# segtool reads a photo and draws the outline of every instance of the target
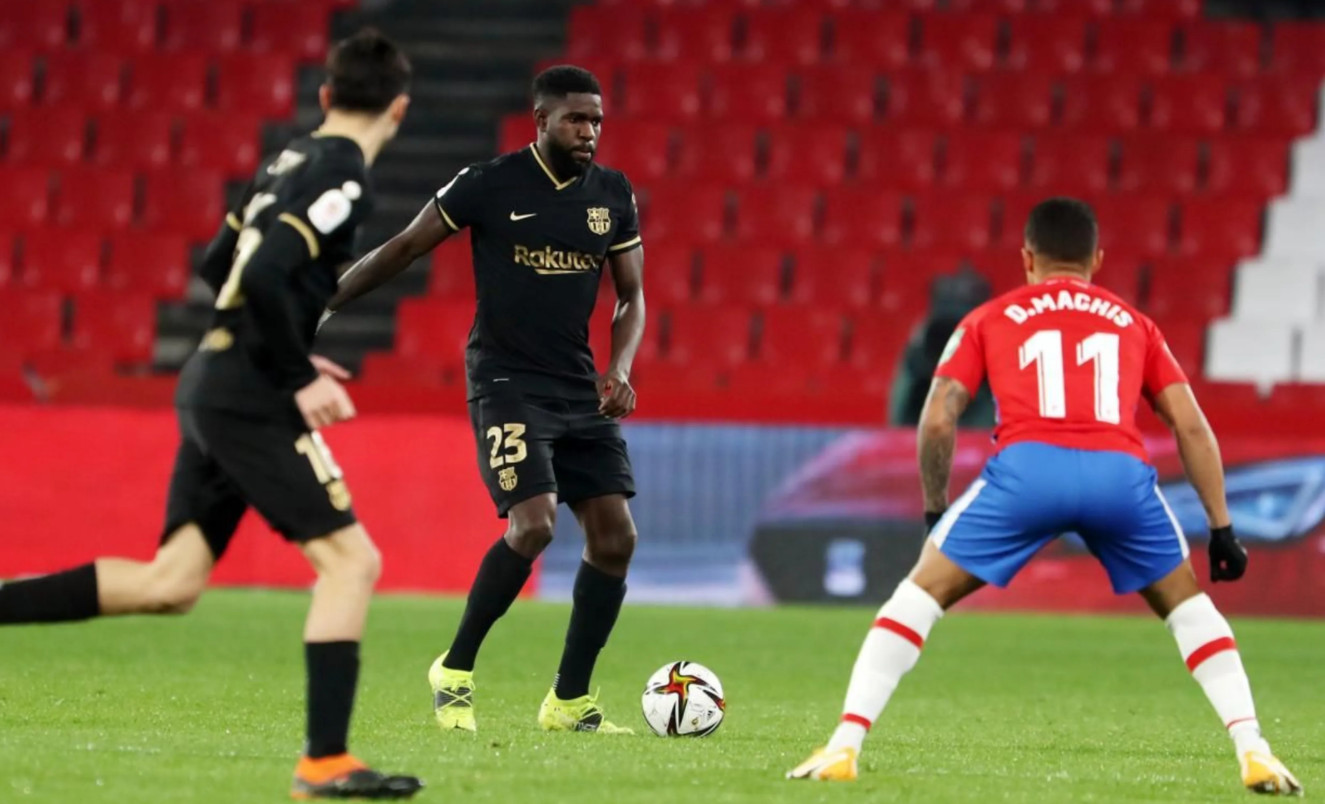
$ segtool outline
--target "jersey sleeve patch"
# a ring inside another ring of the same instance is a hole
[[[325,192],[308,208],[307,217],[312,226],[323,234],[328,235],[334,231],[350,217],[352,210],[352,202],[343,188],[334,188]]]
[[[950,360],[960,347],[965,333],[965,327],[959,327],[953,333],[947,342],[938,362],[938,366],[942,366]]]

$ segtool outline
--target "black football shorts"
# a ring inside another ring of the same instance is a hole
[[[207,408],[179,408],[178,413],[182,437],[170,483],[163,541],[185,524],[194,523],[201,529],[216,559],[222,557],[246,509],[252,505],[272,527],[291,542],[304,542],[328,535],[357,522],[342,474],[320,434],[309,431],[297,417],[266,417]]]
[[[512,506],[540,494],[557,493],[559,501],[572,505],[587,499],[614,494],[634,497],[635,487],[628,451],[618,423],[600,413],[597,400],[577,400],[523,395],[514,392],[485,395],[468,403],[478,451],[479,470],[501,517],[505,517]]]

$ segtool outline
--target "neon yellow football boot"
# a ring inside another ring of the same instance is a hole
[[[634,734],[633,730],[627,727],[618,726],[605,720],[603,713],[597,702],[597,696],[586,695],[565,702],[555,696],[555,689],[549,691],[540,708],[537,721],[544,731],[569,731],[596,732],[604,734]]]
[[[826,748],[817,750],[806,760],[786,774],[787,779],[805,779],[821,781],[855,781],[858,776],[858,751],[850,747],[844,747],[830,751]]]
[[[1302,786],[1281,761],[1268,752],[1252,750],[1244,752],[1239,758],[1243,784],[1248,790],[1258,793],[1274,795],[1300,795],[1304,792]]]
[[[428,676],[430,685],[434,694],[434,715],[439,726],[444,730],[461,730],[471,732],[477,732],[476,722],[473,710],[473,694],[475,687],[472,671],[462,671],[444,667],[443,662],[447,654],[443,653],[431,665]]]

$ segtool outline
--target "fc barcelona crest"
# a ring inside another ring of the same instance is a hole
[[[610,231],[611,225],[610,213],[608,208],[597,207],[588,209],[588,228],[596,235],[605,235]]]
[[[514,490],[518,483],[518,478],[514,467],[507,467],[500,470],[498,477],[498,481],[500,488],[504,491],[509,492]]]

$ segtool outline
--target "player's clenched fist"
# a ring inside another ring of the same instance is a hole
[[[599,377],[596,382],[600,405],[599,411],[610,418],[618,419],[627,417],[634,412],[636,405],[636,394],[623,371],[610,370],[605,374]]]
[[[308,427],[314,430],[352,419],[356,414],[354,406],[347,392],[341,384],[329,376],[324,374],[295,393],[295,401]]]

